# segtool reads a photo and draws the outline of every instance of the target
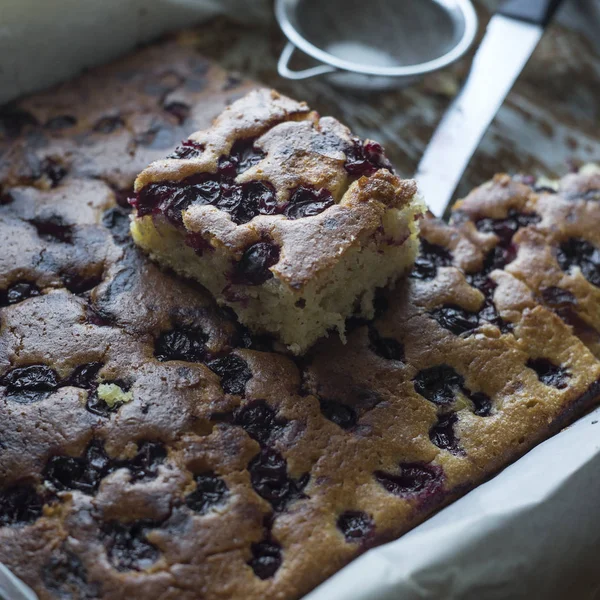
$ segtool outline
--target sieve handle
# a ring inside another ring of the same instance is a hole
[[[290,70],[289,63],[296,49],[297,49],[292,42],[288,42],[281,54],[278,64],[278,72],[282,77],[293,80],[302,80],[317,76],[335,72],[337,69],[333,67],[325,65],[321,65],[300,71]]]
[[[562,3],[562,0],[508,0],[497,9],[500,14],[517,19],[546,27],[552,19],[554,14]]]

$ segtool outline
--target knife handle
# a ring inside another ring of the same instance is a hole
[[[543,27],[547,27],[563,0],[509,0],[500,6],[497,12],[505,16],[528,22],[537,24]]]

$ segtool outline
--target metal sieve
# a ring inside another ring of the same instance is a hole
[[[276,17],[288,41],[279,61],[278,69],[281,76],[296,80],[325,75],[335,84],[356,89],[382,89],[407,85],[425,74],[444,68],[464,55],[474,40],[477,29],[477,17],[470,0],[276,0]],[[298,72],[290,68],[289,61],[297,48],[321,64]]]

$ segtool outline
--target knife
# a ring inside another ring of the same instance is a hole
[[[491,122],[538,43],[562,0],[509,0],[502,5],[490,21],[483,39],[474,57],[470,72],[461,90],[452,103],[439,124],[419,164],[415,177],[419,187],[432,213],[440,218],[444,216],[458,184],[470,160]]]

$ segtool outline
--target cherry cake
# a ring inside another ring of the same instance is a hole
[[[600,401],[600,171],[592,166],[553,182],[499,175],[459,202],[448,224],[426,217],[420,221],[420,252],[409,274],[392,289],[376,293],[365,315],[346,320],[346,344],[337,336],[319,340],[300,358],[269,336],[255,333],[200,285],[156,264],[131,240],[129,197],[137,202],[136,236],[212,273],[219,257],[233,307],[267,296],[266,286],[316,277],[325,254],[334,273],[334,246],[366,270],[358,247],[398,240],[387,256],[404,256],[417,208],[412,184],[394,177],[378,146],[356,141],[335,120],[319,119],[302,105],[264,91],[242,100],[246,116],[227,126],[233,107],[207,135],[195,136],[230,100],[245,96],[254,85],[232,77],[197,54],[189,39],[203,30],[154,46],[0,110],[0,560],[45,600],[297,600],[369,548],[397,538],[449,502],[485,480]],[[138,182],[137,197],[131,188],[139,171],[170,152],[175,157],[155,164]],[[296,315],[312,309],[303,291]],[[353,235],[361,243],[354,250],[345,245]],[[403,231],[399,214],[411,215]]]
[[[192,134],[165,159],[154,162],[135,181],[133,239],[153,260],[207,287],[219,304],[233,309],[239,320],[255,333],[266,333],[278,338],[295,354],[301,354],[333,328],[344,336],[346,318],[353,314],[372,319],[375,290],[393,283],[413,265],[417,251],[418,222],[424,210],[413,181],[399,179],[378,143],[360,140],[334,118],[320,116],[303,104],[268,90],[256,90],[229,106],[215,121],[210,129]]]

